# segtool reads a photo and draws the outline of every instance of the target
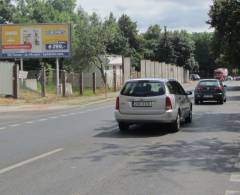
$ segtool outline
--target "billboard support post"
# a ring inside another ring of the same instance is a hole
[[[59,87],[59,58],[56,58],[56,94],[59,95],[60,94],[59,91],[60,93],[59,89],[60,85]]]
[[[20,70],[23,71],[23,58],[21,58],[20,61]],[[21,78],[21,86],[23,86],[23,78]]]

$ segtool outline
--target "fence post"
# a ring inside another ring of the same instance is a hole
[[[64,69],[62,72],[62,89],[63,97],[66,97],[66,72]]]
[[[92,73],[93,87],[93,93],[96,94],[96,73],[94,72]]]
[[[116,72],[116,68],[114,65],[113,72],[113,89],[115,93],[117,90],[117,83]]]
[[[41,80],[41,96],[44,97],[46,96],[46,71],[44,65],[42,69]]]
[[[80,71],[79,80],[79,85],[80,89],[79,87],[80,91],[79,91],[81,96],[82,96],[84,92],[82,91],[84,91],[83,88],[83,73],[84,72]]]
[[[19,95],[19,81],[18,76],[19,68],[17,64],[15,64],[13,68],[13,98],[18,99]]]
[[[104,77],[105,75],[105,84],[104,82],[105,86],[104,85],[105,88],[105,98],[107,98],[107,85],[108,81],[107,74],[106,71]]]

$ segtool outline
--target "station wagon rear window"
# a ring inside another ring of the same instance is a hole
[[[127,96],[142,97],[147,97],[164,95],[165,93],[165,87],[163,82],[157,81],[132,81],[126,83],[121,92],[121,95]]]
[[[219,82],[217,81],[202,81],[198,84],[201,86],[219,86]]]

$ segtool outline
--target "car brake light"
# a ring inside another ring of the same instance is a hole
[[[197,92],[198,90],[198,92],[203,90],[204,89],[200,86],[199,85],[196,89]]]
[[[166,99],[166,110],[172,110],[172,105],[171,98],[167,96]]]
[[[225,89],[221,86],[222,87],[218,87],[220,86],[216,87],[213,89],[223,91]]]
[[[116,102],[115,109],[118,110],[119,110],[119,97],[116,98]]]

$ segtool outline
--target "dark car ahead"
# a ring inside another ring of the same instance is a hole
[[[196,87],[194,92],[194,96],[195,104],[203,103],[205,101],[215,101],[220,104],[224,104],[222,103],[226,102],[226,86],[220,81],[216,79],[203,79],[205,80],[200,80]]]
[[[191,74],[190,77],[190,79],[194,81],[199,80],[200,80],[200,76],[197,74]]]

